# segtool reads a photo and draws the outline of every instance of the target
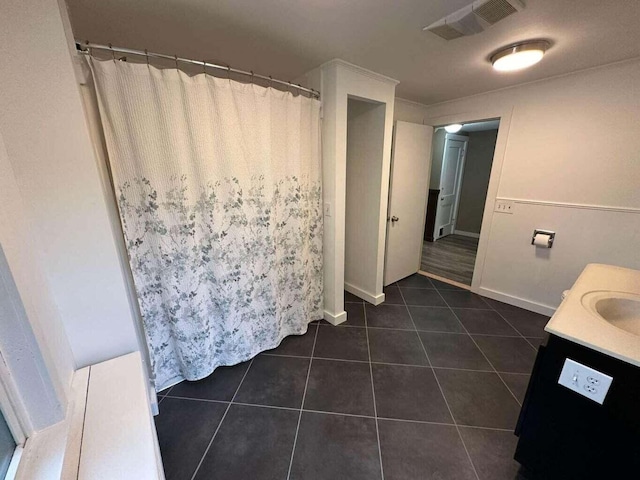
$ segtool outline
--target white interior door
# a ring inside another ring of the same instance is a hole
[[[420,264],[424,227],[426,216],[426,206],[431,165],[431,147],[433,131],[432,127],[419,124],[397,121],[394,128],[388,214],[384,280],[385,286],[417,272],[420,268]]]
[[[442,161],[442,168],[440,180],[440,191],[436,215],[434,239],[441,238],[454,232],[464,165],[464,160],[467,148],[468,138],[460,136],[447,135],[445,142]]]

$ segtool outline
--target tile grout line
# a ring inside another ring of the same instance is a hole
[[[291,411],[299,412],[300,409],[296,408],[270,405],[248,403],[242,402],[233,402],[220,400],[216,400],[188,397],[172,396],[167,397],[178,400],[199,401],[213,403],[219,403],[231,405],[235,405]],[[454,426],[453,423],[436,422],[432,421],[418,420],[388,417],[378,417],[379,420],[394,421],[409,423],[426,424],[449,426]],[[336,412],[302,408],[304,412],[322,414],[353,417],[362,418],[375,419],[375,417],[370,415],[345,413],[346,412]],[[512,432],[512,429],[508,429],[459,424],[461,427],[495,431]]]
[[[233,395],[232,399],[228,404],[222,417],[214,433],[193,474],[190,480],[194,480],[206,456],[210,449],[212,444],[218,433],[226,417],[228,412],[244,381],[252,365],[255,357],[251,359],[250,363]]]
[[[374,416],[376,429],[377,443],[378,447],[379,457],[381,472],[381,479],[384,480],[384,472],[381,449],[381,445],[379,431],[379,427],[377,410],[377,406],[375,394],[375,389],[373,375],[373,366],[371,358],[370,346],[368,330],[369,330],[367,319],[366,310],[366,305],[363,306],[364,314],[365,331],[367,343],[368,357],[368,362],[369,366],[373,400],[374,412]]]
[[[445,395],[435,370],[431,362],[430,358],[419,334],[416,328],[416,334],[429,364],[432,368],[432,372],[437,384],[451,417],[466,454],[477,480],[481,480],[463,438],[459,427],[457,421],[454,416],[448,401]],[[415,327],[415,322],[414,322],[409,308],[406,305],[407,311]],[[437,288],[435,290],[445,303],[448,306],[446,301]],[[404,299],[401,288],[400,290],[401,295]]]
[[[311,352],[311,356],[309,359],[309,363],[301,405],[299,411],[299,417],[297,423],[294,439],[287,476],[287,480],[289,480],[291,473],[295,452],[299,430],[300,425],[302,416],[304,410],[304,406],[308,385],[316,345],[319,328],[319,325],[316,324],[316,331],[314,336],[314,340]]]
[[[522,407],[522,405],[516,396],[511,390],[498,370],[489,359],[485,354],[476,341],[467,329],[463,323],[462,327],[469,337],[473,343],[480,352],[484,358],[489,364],[493,370],[493,371],[489,373],[495,373],[498,377],[502,383],[507,389],[511,395],[515,400],[519,407]],[[456,314],[456,312],[452,312],[456,317],[460,323],[462,323]],[[510,338],[520,338],[518,337],[507,337]],[[505,373],[510,373],[508,372],[502,372]],[[453,311],[453,308],[450,310]]]
[[[514,327],[504,315],[498,310],[490,305],[493,311],[494,311],[512,328],[517,332],[519,336],[518,338],[523,338],[534,350],[537,354],[538,348],[533,345],[519,330]]]

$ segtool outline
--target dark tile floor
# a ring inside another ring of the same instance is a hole
[[[155,418],[167,479],[347,479],[441,479],[511,480],[525,478],[513,458],[517,438],[512,434],[547,317],[487,299],[417,274],[385,289],[387,303],[375,307],[345,293],[348,322],[336,328],[325,322],[313,322],[305,335],[286,338],[279,347],[237,366],[220,368],[200,382],[183,382],[160,394],[160,415]]]

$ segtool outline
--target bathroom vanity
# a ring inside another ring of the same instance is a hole
[[[593,264],[587,266],[545,328],[549,335],[544,345],[540,347],[516,429],[519,439],[514,458],[536,479],[640,479],[640,272],[613,266]]]

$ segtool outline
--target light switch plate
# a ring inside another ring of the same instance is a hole
[[[330,217],[332,216],[331,203],[327,202],[325,203],[324,204],[324,216],[326,217]]]
[[[571,359],[567,358],[565,362],[559,378],[558,383],[581,395],[582,395],[600,404],[602,404],[609,389],[613,379],[612,377],[603,373],[581,364]]]
[[[498,199],[495,203],[495,207],[494,211],[500,213],[513,214],[513,201],[509,200],[502,200]]]

